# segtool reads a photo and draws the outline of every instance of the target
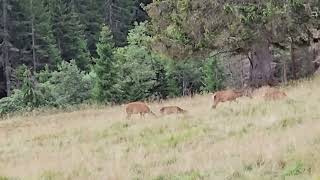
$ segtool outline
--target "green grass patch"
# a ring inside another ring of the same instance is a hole
[[[294,116],[296,117],[285,117],[280,120],[278,126],[281,128],[285,128],[292,127],[298,124],[301,124],[303,121],[302,117]]]
[[[19,178],[15,178],[11,177],[3,176],[0,175],[0,180],[21,180]]]
[[[196,170],[182,173],[175,174],[161,175],[154,178],[153,180],[203,180],[208,178],[208,175],[206,175],[198,171],[194,171]]]
[[[60,180],[64,179],[63,173],[62,172],[47,170],[48,171],[44,171],[40,176],[38,179],[41,180]]]
[[[284,179],[289,176],[297,176],[303,174],[306,170],[306,169],[302,161],[297,161],[295,162],[294,162],[285,167],[285,169],[283,171],[282,175]]]

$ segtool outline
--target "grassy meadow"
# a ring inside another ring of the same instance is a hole
[[[173,115],[156,118],[148,116],[142,120],[138,115],[129,120],[125,119],[124,106],[98,108],[90,107],[75,112],[53,112],[5,117],[0,123],[0,180],[108,180],[212,180],[320,180],[320,77],[295,83],[283,88],[290,98],[273,102],[266,102],[260,99],[239,98],[237,102],[219,104],[216,110],[210,109],[211,103],[209,95],[199,96],[169,100],[162,103],[149,103],[150,108],[158,115],[161,105],[177,105],[189,111],[187,115]]]

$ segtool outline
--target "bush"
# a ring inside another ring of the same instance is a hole
[[[213,58],[209,58],[205,60],[205,62],[203,70],[203,81],[205,85],[204,84],[203,90],[209,92],[215,91],[223,88],[223,82],[225,78],[224,76],[222,67],[220,67],[220,66],[217,59]]]
[[[93,84],[92,79],[90,76],[79,70],[74,60],[69,63],[67,62],[63,62],[58,66],[58,70],[51,73],[44,71],[38,75],[39,79],[48,76],[46,81],[42,83],[39,83],[38,87],[40,91],[43,96],[44,105],[50,106],[61,107],[69,105],[81,104],[89,100],[91,95],[91,91]]]
[[[23,100],[23,93],[19,90],[14,90],[13,94],[9,97],[7,97],[0,99],[0,115],[1,115],[12,112],[24,110],[26,106]]]
[[[48,68],[36,74],[37,84],[35,78],[31,74],[30,70],[26,68],[23,74],[23,78],[21,88],[14,90],[14,93],[9,97],[4,98],[0,99],[0,114],[4,114],[17,111],[27,111],[31,110],[35,108],[44,107],[65,107],[71,105],[75,105],[90,101],[91,91],[93,87],[93,80],[95,76],[93,73],[87,74],[79,70],[74,60],[69,63],[67,62],[62,62],[58,67],[57,71],[50,72]]]
[[[32,110],[32,109],[40,106],[42,102],[41,95],[37,89],[36,88],[33,78],[32,78],[30,70],[25,66],[24,70],[23,71],[25,72],[20,72],[21,76],[22,84],[20,89],[16,89],[13,94],[9,97],[4,98],[0,100],[0,114],[10,113],[10,112],[26,110]]]
[[[203,75],[202,70],[202,61],[198,60],[193,60],[175,61],[171,60],[168,66],[168,81],[170,93],[170,97],[189,95],[191,95],[188,93],[193,93],[200,92],[201,88],[204,84],[200,81]]]

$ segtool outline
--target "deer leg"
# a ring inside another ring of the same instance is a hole
[[[212,104],[212,109],[215,109],[217,107],[218,103],[219,102],[214,102],[213,106]]]

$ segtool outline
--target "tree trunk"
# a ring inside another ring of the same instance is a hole
[[[36,58],[35,43],[35,32],[34,21],[35,17],[34,19],[34,14],[32,14],[31,22],[32,34],[32,47],[33,63],[33,70],[34,74],[35,74],[37,66]],[[30,0],[30,3],[31,7],[29,8],[33,9],[33,0]]]
[[[7,93],[6,95],[6,81],[4,71],[5,73],[4,66],[3,56],[0,56],[0,63],[1,61],[0,68],[0,99],[4,97],[6,97]]]
[[[182,87],[183,85],[182,90],[182,95],[185,96],[186,96],[187,92],[187,83],[184,77],[183,76]]]
[[[297,79],[297,64],[295,54],[295,50],[294,43],[292,38],[290,38],[291,42],[290,43],[290,49],[291,57],[292,67],[292,71],[293,79]]]
[[[287,63],[288,62],[284,61],[283,66],[282,79],[282,83],[286,85],[288,81],[287,74]]]
[[[106,7],[105,11],[106,9],[105,14],[106,12],[105,17],[105,21],[113,32],[114,29],[113,24],[112,12],[113,14],[112,10],[113,2],[112,0],[107,0],[105,3],[105,9]]]
[[[273,58],[271,53],[269,49],[269,43],[265,41],[266,42],[261,42],[254,44],[254,45],[251,50],[249,58],[251,64],[250,81],[250,85],[253,87],[259,87],[264,85],[273,84],[273,71],[271,65]]]
[[[10,96],[11,94],[11,89],[10,74],[10,70],[9,53],[9,37],[7,23],[8,23],[7,20],[7,0],[3,0],[3,30],[4,34],[3,41],[3,47],[2,52],[4,63],[4,71],[6,82],[6,92],[7,96]]]

